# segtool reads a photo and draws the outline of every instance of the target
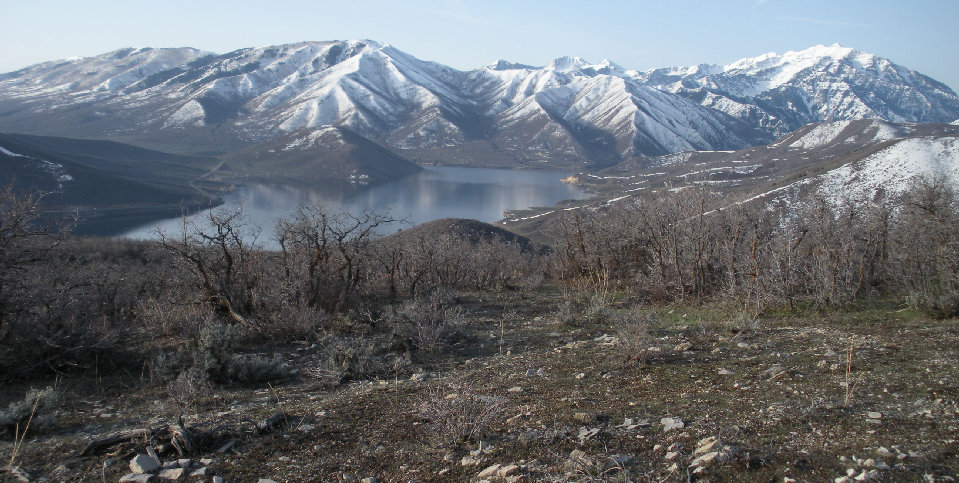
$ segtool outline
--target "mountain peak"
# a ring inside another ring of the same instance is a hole
[[[524,64],[511,62],[506,60],[500,59],[495,63],[484,66],[488,69],[493,70],[507,70],[536,69],[536,67],[531,66]]]
[[[580,57],[573,57],[565,56],[556,59],[545,67],[545,69],[566,73],[573,73],[589,75],[603,74],[621,76],[625,71],[622,67],[608,59],[603,59],[599,64],[593,64]]]
[[[561,72],[568,72],[582,69],[591,65],[589,63],[580,57],[563,56],[554,60],[546,66],[546,69]]]

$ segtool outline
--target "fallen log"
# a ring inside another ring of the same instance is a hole
[[[147,442],[165,432],[169,428],[166,426],[160,426],[153,428],[144,428],[125,431],[109,436],[105,438],[92,440],[78,454],[79,457],[89,456],[103,451],[119,444],[135,442]]]

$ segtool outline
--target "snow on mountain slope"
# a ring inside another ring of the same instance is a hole
[[[113,93],[160,72],[188,63],[209,54],[192,48],[167,48],[161,49],[143,48],[137,49],[127,48],[93,57],[47,62],[5,74],[0,74],[0,88],[5,96],[16,98],[36,98],[49,95],[56,96],[64,94],[85,98],[104,92]]]
[[[925,176],[932,177],[941,176],[950,181],[954,188],[959,189],[959,137],[928,138],[928,137],[905,139],[865,158],[839,167],[819,177],[819,190],[838,204],[843,198],[869,200],[881,193],[891,196],[899,195],[905,191],[916,177]]]

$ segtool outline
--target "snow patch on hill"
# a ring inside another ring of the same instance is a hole
[[[2,147],[0,147],[0,153],[12,157],[28,157],[26,156],[21,154],[15,153]]]
[[[959,188],[959,138],[949,137],[945,138],[918,138],[906,139],[856,162],[850,163],[828,172],[820,177],[820,191],[836,203],[845,198],[870,200],[881,192],[893,196],[903,193],[915,178],[921,176],[942,176],[951,181],[954,187]]]
[[[842,131],[849,127],[850,121],[837,121],[839,122],[825,123],[817,125],[799,139],[790,144],[789,147],[800,149],[812,149],[830,144],[838,138]]]

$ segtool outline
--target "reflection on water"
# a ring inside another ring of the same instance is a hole
[[[356,213],[371,208],[380,212],[388,212],[395,218],[406,218],[407,224],[390,226],[388,231],[446,217],[469,218],[490,222],[502,219],[504,211],[539,206],[550,206],[565,199],[584,199],[590,197],[588,193],[558,181],[571,173],[558,171],[524,171],[480,168],[430,167],[418,174],[363,189],[354,189],[347,186],[301,186],[256,184],[240,187],[225,198],[225,204],[217,209],[242,209],[263,232],[257,240],[268,247],[275,247],[273,228],[277,220],[289,216],[297,206],[312,203],[318,203],[332,210],[346,210]],[[153,238],[157,226],[169,233],[177,233],[181,225],[181,219],[170,219],[136,228],[121,235],[133,238]]]

